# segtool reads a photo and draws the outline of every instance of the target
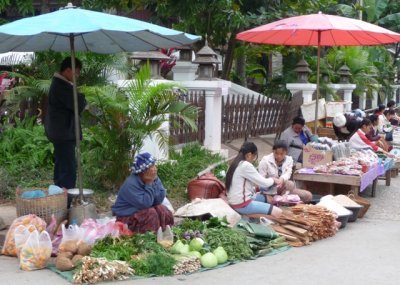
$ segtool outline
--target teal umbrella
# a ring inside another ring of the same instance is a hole
[[[156,50],[162,48],[178,47],[198,41],[200,37],[149,23],[124,17],[77,8],[70,3],[66,7],[54,12],[37,16],[26,18],[0,26],[0,53],[12,51],[45,51],[50,50],[62,52],[67,51],[71,52],[73,70],[75,70],[75,51],[88,51],[105,54],[111,53]],[[82,173],[80,158],[79,121],[75,73],[73,74],[74,94],[75,126],[78,179],[81,201],[83,198]]]

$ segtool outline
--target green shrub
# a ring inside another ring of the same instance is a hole
[[[189,181],[197,176],[198,173],[214,163],[221,161],[223,159],[220,155],[214,154],[196,143],[197,144],[190,144],[184,147],[181,153],[173,151],[170,154],[170,160],[175,162],[169,162],[158,165],[158,174],[164,186],[168,192],[168,196],[175,207],[187,202],[187,197],[186,188]],[[225,169],[228,167],[224,164],[219,167],[219,169]]]
[[[16,124],[16,126],[6,126],[5,130],[0,136],[0,192],[0,197],[8,199],[13,197],[17,186],[26,187],[46,187],[52,183],[53,156],[52,154],[53,148],[52,144],[48,141],[45,135],[43,126],[34,125],[32,120],[25,120]]]

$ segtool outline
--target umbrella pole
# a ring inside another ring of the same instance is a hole
[[[76,148],[76,152],[77,174],[77,178],[79,190],[79,199],[81,204],[83,204],[83,190],[82,177],[81,160],[80,139],[79,116],[77,86],[75,68],[76,65],[75,58],[74,37],[71,33],[70,38],[71,61],[73,82],[73,90],[74,112],[75,126]]]
[[[316,102],[315,114],[314,131],[314,135],[318,134],[317,133],[318,117],[318,116],[319,94],[320,96],[320,53],[321,45],[320,47],[321,34],[322,33],[318,32],[318,39],[317,58],[317,83]]]

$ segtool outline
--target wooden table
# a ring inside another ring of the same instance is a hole
[[[364,191],[368,185],[372,184],[372,189],[371,196],[374,197],[377,183],[378,177],[383,170],[377,166],[372,168],[361,176],[342,175],[336,174],[327,174],[315,173],[311,174],[307,173],[301,173],[298,171],[294,172],[293,179],[296,181],[315,182],[328,184],[329,193],[334,194],[334,184],[345,185],[349,185],[356,196],[360,192]]]

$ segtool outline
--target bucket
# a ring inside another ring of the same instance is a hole
[[[81,225],[84,220],[89,218],[93,219],[97,219],[97,213],[96,209],[95,204],[91,203],[87,203],[83,205],[79,205],[78,203],[74,205],[69,209],[69,222],[70,224],[74,224]]]
[[[72,201],[79,196],[79,188],[72,188],[67,191],[68,195],[68,208],[70,208]],[[83,189],[83,196],[85,201],[87,202],[91,202],[92,200],[93,195],[94,191],[90,189]]]

